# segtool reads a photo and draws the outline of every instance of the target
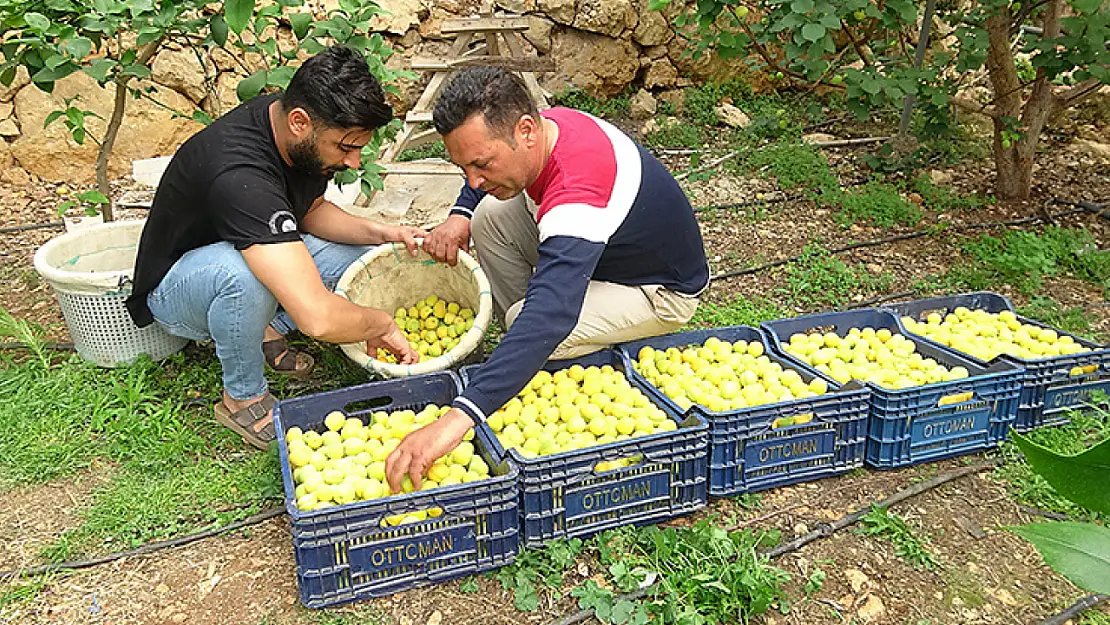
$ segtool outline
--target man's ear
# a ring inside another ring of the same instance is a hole
[[[313,127],[311,118],[306,110],[300,107],[294,107],[287,115],[287,122],[290,130],[294,137],[298,139],[308,136],[312,133]]]
[[[539,142],[539,134],[538,119],[529,114],[526,114],[521,116],[516,125],[515,132],[518,142],[522,142],[526,148],[532,148]]]

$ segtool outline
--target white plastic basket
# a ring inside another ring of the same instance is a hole
[[[78,354],[87,361],[106,367],[125,366],[133,361],[144,352],[156,361],[182,349],[188,340],[168,334],[157,322],[140,329],[132,322],[124,303],[131,292],[131,283],[138,244],[145,221],[132,220],[90,226],[54,238],[37,250],[34,259],[35,269],[54,289],[67,326]]]
[[[460,339],[456,346],[441,356],[413,365],[390,364],[373,359],[366,353],[364,343],[346,344],[341,347],[347,356],[364,368],[385,377],[401,377],[445,370],[464,360],[479,347],[492,314],[492,300],[489,281],[475,259],[461,251],[456,266],[438,262],[422,250],[414,258],[403,244],[394,243],[378,246],[362,255],[344,272],[334,291],[361,305],[391,312],[402,306],[408,307],[432,294],[476,311],[473,325]]]

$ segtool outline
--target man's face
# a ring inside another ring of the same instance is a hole
[[[529,179],[529,156],[519,129],[515,127],[511,144],[507,137],[500,137],[490,129],[483,115],[475,114],[443,138],[445,146],[452,161],[462,168],[470,186],[484,191],[501,200],[507,200],[520,194],[533,180]]]
[[[289,156],[293,166],[307,173],[324,176],[330,178],[340,171],[359,167],[361,150],[369,142],[373,132],[360,129],[339,129],[329,128],[321,131],[314,129],[306,137],[289,148]]]

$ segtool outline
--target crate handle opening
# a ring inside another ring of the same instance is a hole
[[[974,392],[972,391],[956,393],[943,396],[938,400],[938,407],[963,403],[973,400],[974,396]]]
[[[383,528],[388,528],[403,525],[418,523],[438,518],[443,514],[443,509],[437,506],[425,509],[406,512],[383,517],[379,525]]]
[[[1072,367],[1069,373],[1069,377],[1076,377],[1093,373],[1098,370],[1098,364],[1091,364],[1089,365]]]
[[[367,412],[382,407],[391,405],[395,402],[392,397],[386,396],[384,397],[378,397],[351,402],[345,405],[342,410],[347,414]]]
[[[811,423],[814,417],[814,412],[795,415],[790,417],[779,417],[774,420],[771,425],[771,429],[779,429],[799,425],[805,425]]]
[[[599,462],[593,467],[592,472],[596,474],[601,474],[639,465],[644,462],[644,455],[639,453],[612,460]]]

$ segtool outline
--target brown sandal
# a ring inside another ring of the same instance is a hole
[[[279,338],[262,342],[262,349],[266,364],[275,372],[297,378],[307,378],[311,373],[314,366],[314,360],[310,355],[289,348],[283,336]]]
[[[236,432],[249,444],[263,451],[267,451],[271,442],[276,439],[274,424],[272,420],[259,430],[254,429],[256,424],[267,416],[277,402],[276,398],[268,391],[260,401],[251,404],[233,413],[222,400],[214,406],[215,420]]]

